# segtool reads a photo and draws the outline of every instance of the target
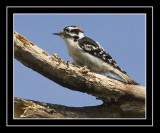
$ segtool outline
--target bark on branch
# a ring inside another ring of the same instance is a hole
[[[133,112],[136,110],[136,111],[140,113],[144,118],[145,110],[145,87],[140,86],[136,85],[127,84],[112,78],[102,75],[91,72],[90,71],[90,70],[85,67],[78,67],[69,63],[68,61],[66,62],[61,59],[56,55],[58,54],[49,55],[48,53],[32,43],[22,36],[16,32],[14,32],[14,57],[21,62],[21,63],[37,72],[55,82],[62,86],[69,88],[69,89],[87,93],[97,97],[107,103],[116,103],[119,107],[127,107],[125,108],[131,107]],[[138,111],[137,111],[137,107],[138,107]],[[123,110],[122,108],[120,109]]]
[[[120,105],[116,103],[108,104],[104,104],[96,106],[84,107],[68,107],[60,105],[45,103],[35,101],[31,100],[26,100],[19,98],[15,98],[14,113],[14,117],[17,118],[144,118],[145,116],[144,112],[144,108],[142,108],[142,103],[137,104],[138,103],[132,102],[125,104]],[[133,106],[136,104],[137,106]]]

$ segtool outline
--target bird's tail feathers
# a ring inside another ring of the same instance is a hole
[[[139,84],[126,74],[121,72],[118,70],[116,70],[115,73],[116,75],[123,79],[126,83],[130,84],[134,84],[137,85]]]

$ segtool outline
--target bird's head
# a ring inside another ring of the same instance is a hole
[[[61,32],[57,33],[52,33],[55,35],[59,35],[62,39],[66,40],[67,39],[72,39],[76,40],[80,39],[84,37],[84,33],[82,29],[80,27],[74,26],[67,26],[69,27],[65,27]]]

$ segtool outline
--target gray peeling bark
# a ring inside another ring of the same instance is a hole
[[[64,61],[57,56],[57,54],[50,55],[46,52],[16,32],[14,32],[14,57],[26,66],[37,72],[60,85],[68,88],[72,90],[83,92],[93,95],[102,100],[103,100],[104,104],[99,106],[93,107],[74,108],[57,105],[52,106],[48,105],[52,109],[57,111],[57,109],[63,111],[58,111],[63,117],[65,115],[59,112],[64,112],[68,110],[73,113],[67,113],[69,114],[73,114],[66,117],[73,118],[79,118],[83,117],[85,118],[96,117],[94,118],[101,117],[99,118],[118,117],[145,117],[145,87],[140,86],[136,85],[127,84],[112,78],[102,75],[91,72],[85,67],[78,67],[69,63]],[[22,103],[23,100],[16,100],[19,102],[15,102],[16,105]],[[111,114],[117,114],[116,116]],[[65,111],[62,110],[65,108]],[[39,104],[39,102],[35,104]]]

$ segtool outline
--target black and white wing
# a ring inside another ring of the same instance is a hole
[[[104,50],[100,45],[91,39],[87,37],[84,37],[84,38],[77,40],[79,41],[79,45],[84,51],[89,53],[96,57],[97,57],[107,63],[120,71],[125,74],[126,74],[126,72],[120,68],[110,55],[106,52]]]

